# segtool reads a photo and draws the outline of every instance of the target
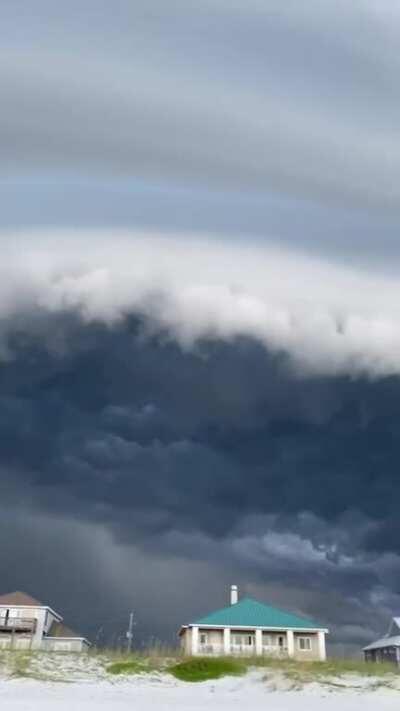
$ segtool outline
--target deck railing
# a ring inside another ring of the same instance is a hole
[[[205,656],[212,655],[224,655],[224,647],[222,644],[200,643],[198,649],[198,653]],[[266,656],[280,657],[288,657],[288,651],[287,646],[271,645],[262,645],[262,654]],[[230,654],[248,656],[256,655],[256,650],[255,645],[240,645],[230,644],[229,648]]]
[[[0,617],[0,632],[8,631],[12,632],[14,630],[20,631],[23,630],[30,631],[34,631],[36,626],[36,619],[30,618],[15,617],[9,616],[11,617]]]
[[[204,643],[206,644],[199,644],[199,654],[204,656],[209,655],[222,655],[224,650],[223,649],[223,645],[219,644],[210,644]]]

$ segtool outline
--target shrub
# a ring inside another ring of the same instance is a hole
[[[111,674],[137,674],[146,671],[146,666],[139,660],[132,660],[128,661],[123,661],[115,662],[107,667],[107,672]]]
[[[171,667],[169,671],[178,679],[189,682],[198,682],[213,679],[217,679],[226,676],[243,674],[246,670],[246,664],[240,660],[224,658],[202,658],[196,657],[179,663]]]

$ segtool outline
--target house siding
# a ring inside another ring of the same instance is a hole
[[[181,638],[181,648],[184,654],[187,655],[191,655],[191,649],[192,633],[190,628],[186,628],[182,633]]]
[[[41,647],[44,651],[69,652],[81,652],[89,650],[89,644],[85,640],[81,639],[77,639],[71,638],[72,639],[53,638],[49,637],[43,639]]]
[[[294,657],[296,660],[311,661],[318,661],[320,657],[319,652],[318,638],[318,634],[314,633],[310,633],[294,632]],[[302,637],[310,638],[311,642],[311,650],[302,650],[299,648],[299,644],[298,640]]]
[[[30,650],[32,647],[32,637],[30,636],[16,635],[14,636],[10,634],[8,635],[0,635],[0,650],[8,650],[12,649],[19,650]]]

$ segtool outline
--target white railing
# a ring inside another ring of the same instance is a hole
[[[288,650],[286,646],[270,645],[263,645],[262,649],[262,653],[265,655],[279,657],[284,657],[288,656]]]
[[[27,618],[15,617],[10,616],[9,618],[3,617],[0,618],[0,629],[3,630],[23,629],[30,630],[34,630],[36,625],[36,620],[31,618]]]
[[[205,656],[210,655],[222,655],[224,651],[224,649],[223,645],[219,644],[211,644],[205,643],[207,644],[199,644],[198,649],[198,653]]]
[[[231,653],[234,654],[242,655],[251,656],[256,654],[256,650],[255,645],[237,644],[231,644],[230,647]]]
[[[199,643],[198,648],[198,654],[202,656],[223,655],[224,653],[224,648],[223,644],[213,643],[205,643],[203,644]],[[251,656],[256,655],[256,649],[255,644],[250,645],[246,644],[233,644],[231,643],[229,647],[229,653],[233,655]],[[287,646],[269,645],[262,645],[262,654],[267,656],[282,657],[287,657],[288,653]]]

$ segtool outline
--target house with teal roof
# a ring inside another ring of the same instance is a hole
[[[279,657],[290,657],[300,660],[326,660],[325,636],[329,631],[326,627],[313,621],[247,597],[239,600],[237,586],[232,585],[230,595],[230,603],[227,607],[217,610],[199,618],[189,624],[182,626],[179,632],[183,652],[188,655],[267,655]]]

